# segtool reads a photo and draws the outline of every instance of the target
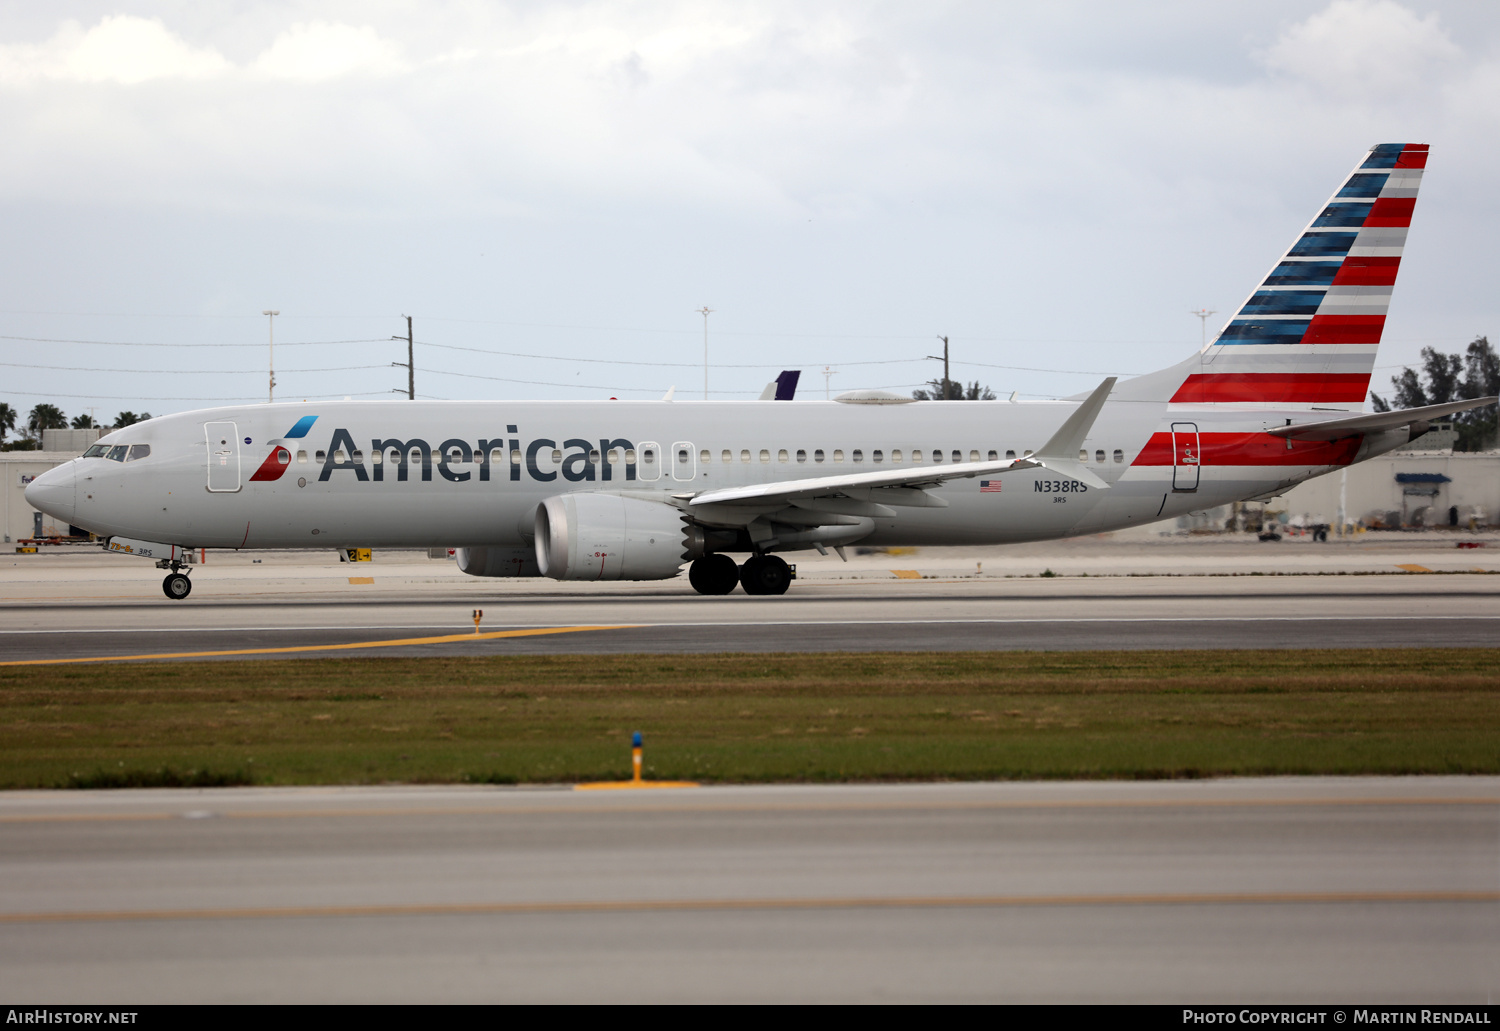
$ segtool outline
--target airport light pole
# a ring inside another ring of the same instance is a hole
[[[1200,324],[1201,336],[1200,343],[1201,349],[1206,347],[1206,318],[1217,312],[1215,310],[1203,309],[1190,311],[1190,314],[1200,318]]]
[[[263,310],[262,314],[268,316],[268,403],[274,403],[274,388],[275,384],[274,371],[274,317],[281,313],[277,310]]]
[[[709,377],[708,372],[709,367],[708,356],[708,316],[714,310],[705,306],[697,311],[703,315],[704,323],[704,400],[708,400],[708,381]]]
[[[390,339],[398,341],[404,339],[408,344],[408,363],[392,362],[393,367],[406,367],[408,371],[408,398],[414,400],[415,396],[414,385],[413,331],[412,329],[413,317],[409,316],[401,316],[407,320],[408,331],[405,337],[394,335]],[[393,391],[399,393],[399,388]]]
[[[828,365],[822,371],[825,378],[825,400],[831,399],[831,393],[830,384],[832,375],[837,374],[836,370],[832,370]]]

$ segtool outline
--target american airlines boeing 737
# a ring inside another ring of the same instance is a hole
[[[1270,498],[1298,483],[1395,449],[1427,430],[1429,420],[1495,401],[1490,398],[1380,414],[1361,414],[1427,155],[1426,144],[1382,144],[1369,151],[1210,345],[1175,366],[1055,402],[916,401],[884,392],[854,392],[826,402],[554,401],[278,403],[180,413],[123,428],[29,484],[25,497],[35,508],[106,538],[108,549],[156,561],[168,598],[186,598],[191,588],[184,552],[201,548],[255,549],[455,546],[458,568],[475,576],[603,580],[669,580],[683,571],[702,594],[782,595],[793,577],[784,553],[866,545],[996,544],[1066,537],[1139,525],[1230,502]]]

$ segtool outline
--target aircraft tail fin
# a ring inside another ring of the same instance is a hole
[[[1365,400],[1429,147],[1424,144],[1383,144],[1373,147],[1213,341],[1170,399],[1175,403],[1196,404],[1229,402],[1359,408]]]

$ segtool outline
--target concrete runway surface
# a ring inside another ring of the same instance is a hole
[[[988,549],[928,548],[909,554],[863,556],[843,565],[836,557],[797,556],[800,578],[783,598],[698,597],[684,580],[647,583],[566,583],[465,577],[451,563],[408,552],[379,553],[372,563],[340,564],[332,553],[214,553],[193,574],[195,590],[187,601],[168,601],[157,587],[162,574],[144,561],[93,551],[17,556],[0,569],[0,662],[73,660],[114,656],[268,656],[777,651],[1035,649],[1492,645],[1500,628],[1500,541],[1463,534],[1366,534],[1351,542],[1265,544],[1233,538],[1119,540],[1102,538]],[[484,609],[483,631],[497,636],[474,638],[471,611]]]
[[[0,993],[13,1002],[940,1001],[1487,1003],[1500,985],[1500,778],[1284,779],[1189,782],[799,786],[641,791],[583,791],[440,787],[23,793],[0,794]]]

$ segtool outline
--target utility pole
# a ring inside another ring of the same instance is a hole
[[[277,310],[263,310],[263,314],[268,317],[268,403],[274,403],[274,388],[275,384],[274,371],[274,317],[281,313]]]
[[[1215,310],[1199,309],[1189,313],[1200,318],[1201,341],[1201,348],[1206,348],[1206,318],[1217,312]]]
[[[404,367],[408,369],[408,398],[414,400],[415,396],[414,385],[413,331],[412,329],[413,316],[401,316],[407,320],[408,331],[405,337],[394,335],[390,339],[398,341],[404,339],[408,344],[408,363],[392,362],[392,367]],[[394,392],[401,392],[397,388]]]
[[[949,353],[949,338],[941,335],[937,337],[944,343],[943,354],[940,360],[943,362],[943,374],[942,395],[940,399],[946,400],[950,399]],[[926,356],[931,360],[939,360],[937,356]]]
[[[703,315],[704,323],[704,400],[708,400],[708,371],[709,367],[708,360],[708,317],[713,310],[705,306],[697,311]]]
[[[830,386],[831,376],[836,374],[836,370],[832,370],[830,366],[825,366],[822,372],[825,377],[825,400],[831,399],[831,391]]]

